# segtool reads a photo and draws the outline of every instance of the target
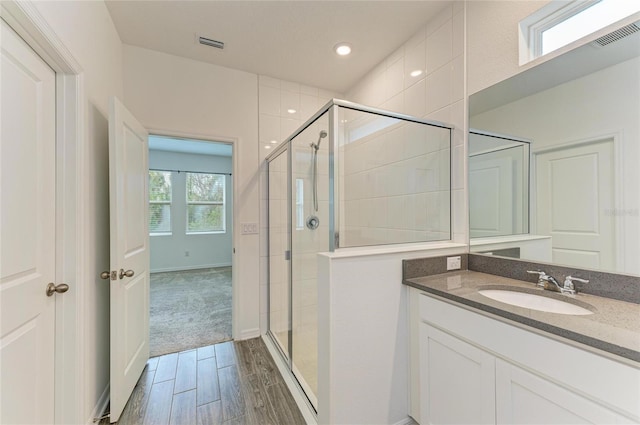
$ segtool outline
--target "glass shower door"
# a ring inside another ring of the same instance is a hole
[[[325,114],[293,139],[290,146],[292,158],[292,172],[291,237],[293,260],[291,264],[292,288],[291,296],[292,322],[292,347],[291,356],[293,372],[313,406],[317,409],[318,342],[317,275],[317,253],[329,251],[329,175],[328,158],[330,137],[328,137],[328,114]]]
[[[289,228],[289,205],[288,150],[284,150],[281,154],[270,161],[268,166],[269,230],[269,328],[272,335],[285,357],[290,360],[291,322],[290,303],[291,299],[289,248],[290,233]]]

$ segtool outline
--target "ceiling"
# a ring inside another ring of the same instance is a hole
[[[232,145],[220,142],[212,142],[197,140],[186,139],[149,135],[148,141],[150,150],[155,150],[173,152],[206,155],[224,156],[229,157],[232,155]]]
[[[107,0],[106,4],[123,43],[249,72],[318,87],[343,94],[364,75],[402,44],[450,2],[430,0],[412,1],[389,0],[385,1],[358,0],[354,1],[309,0],[287,1],[224,1],[214,0],[192,1],[173,0],[137,1]],[[349,57],[337,57],[332,47],[339,42],[349,42],[354,49]],[[197,35],[226,43],[223,50],[202,45],[197,42]]]

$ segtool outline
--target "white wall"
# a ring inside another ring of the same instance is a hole
[[[484,130],[522,136],[532,140],[532,153],[544,148],[570,143],[614,136],[618,151],[616,157],[616,171],[620,178],[619,191],[617,195],[616,210],[620,212],[615,218],[623,226],[620,235],[624,240],[621,253],[624,257],[624,273],[640,274],[640,247],[638,240],[640,233],[640,192],[638,184],[640,180],[640,122],[637,117],[640,106],[640,85],[637,80],[640,73],[640,58],[636,58],[555,87],[472,117],[472,126]]]
[[[86,119],[84,123],[86,151],[84,167],[87,173],[81,184],[86,185],[88,196],[85,207],[86,226],[81,235],[86,257],[92,260],[86,266],[86,278],[82,284],[82,298],[79,302],[84,313],[82,321],[78,326],[82,329],[84,342],[82,364],[77,365],[80,374],[82,399],[78,400],[80,421],[90,423],[94,415],[102,413],[95,410],[100,398],[109,385],[109,284],[98,277],[101,271],[109,269],[108,131],[108,107],[110,95],[123,98],[122,58],[122,45],[104,2],[44,1],[34,3],[40,14],[62,41],[83,69],[85,95],[84,104]]]
[[[240,235],[241,223],[260,223],[259,183],[258,114],[258,75],[186,59],[125,44],[123,51],[125,104],[147,129],[156,134],[189,136],[194,138],[234,142],[234,180],[235,192],[234,231],[236,235],[234,268],[235,288],[234,308],[236,320],[233,328],[234,337],[240,339],[258,336],[260,327],[259,281],[260,247],[258,234]]]
[[[536,1],[532,0],[522,1],[503,1],[467,1],[467,37],[466,41],[467,57],[467,82],[469,95],[510,77],[522,71],[519,65],[518,34],[518,23],[523,19],[547,4],[550,0]]]
[[[446,6],[439,15],[432,19],[407,42],[371,71],[354,87],[348,90],[345,98],[359,103],[408,114],[421,118],[436,120],[454,125],[452,140],[451,196],[452,200],[452,236],[454,242],[467,243],[468,219],[465,189],[465,171],[466,157],[464,140],[466,117],[464,40],[465,36],[465,4],[460,1]],[[416,77],[409,75],[413,70],[423,70],[422,74]]]
[[[318,345],[319,367],[318,375],[319,395],[318,424],[390,424],[407,423],[409,411],[409,361],[408,286],[402,285],[402,260],[407,259],[459,254],[466,251],[466,245],[443,247],[451,244],[442,244],[434,249],[410,251],[397,247],[395,252],[385,252],[380,248],[363,249],[344,253],[327,253],[318,255],[319,340]]]
[[[183,270],[212,267],[230,266],[232,261],[232,176],[225,176],[225,231],[220,233],[186,234],[186,173],[173,173],[172,174],[172,211],[171,234],[151,235],[150,240],[150,272]],[[184,153],[149,150],[149,169],[192,171],[225,174],[232,174],[232,158],[223,156],[190,154]]]

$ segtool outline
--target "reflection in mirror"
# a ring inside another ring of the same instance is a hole
[[[524,223],[524,213],[516,208],[517,203],[500,199],[503,193],[514,194],[514,187],[522,184],[517,174],[512,174],[511,189],[494,174],[495,188],[487,189],[489,177],[481,179],[474,169],[477,156],[469,158],[471,250],[538,261],[546,261],[573,267],[640,275],[640,31],[603,45],[595,43],[586,44],[470,96],[470,126],[484,132],[515,135],[531,141],[529,229],[517,227],[517,223]],[[475,135],[470,135],[470,152],[473,156]],[[489,196],[493,204],[479,202]],[[501,216],[509,213],[513,215],[507,219]],[[491,223],[489,214],[495,214]]]
[[[469,133],[469,155],[470,233],[471,238],[502,236],[529,233],[529,142],[510,136],[484,132],[471,129]]]

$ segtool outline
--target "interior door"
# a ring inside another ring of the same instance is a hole
[[[54,424],[54,368],[55,306],[56,292],[47,297],[45,287],[55,280],[55,213],[56,209],[55,162],[55,72],[1,19],[1,95],[0,158],[1,162],[0,199],[1,246],[0,257],[0,424]]]
[[[552,248],[553,262],[572,266],[610,270],[615,270],[615,225],[612,212],[614,205],[613,146],[612,139],[599,142],[536,154],[536,210],[537,234],[552,235]]]
[[[493,154],[486,154],[469,157],[469,177],[470,211],[474,212],[470,216],[470,234],[473,238],[509,235],[514,232],[514,199],[512,161],[509,157],[500,157]]]
[[[118,420],[135,385],[142,372],[149,357],[149,242],[147,222],[148,210],[148,133],[117,98],[111,98],[109,128],[110,240],[110,261],[111,265],[110,288],[110,422]]]

